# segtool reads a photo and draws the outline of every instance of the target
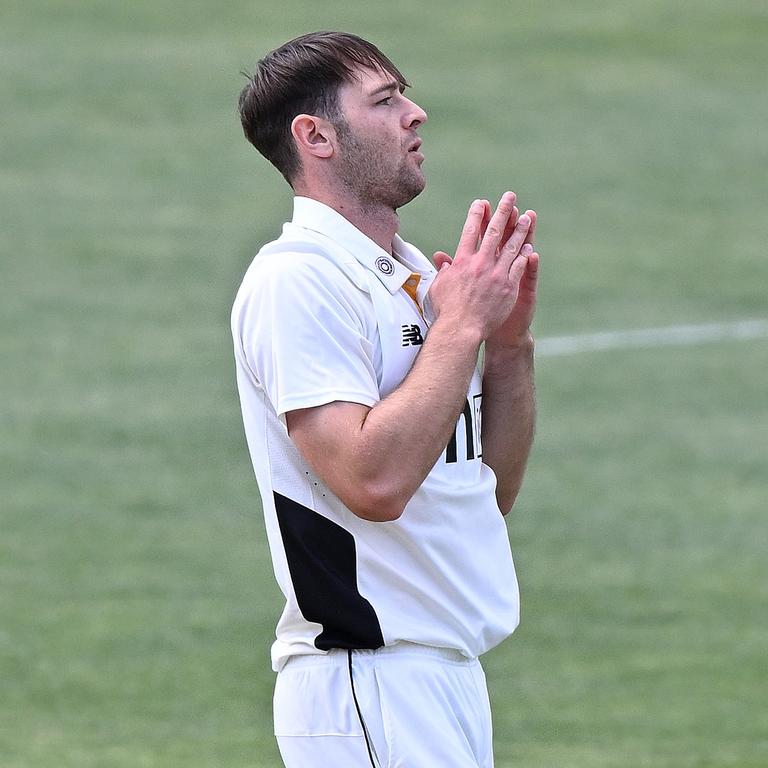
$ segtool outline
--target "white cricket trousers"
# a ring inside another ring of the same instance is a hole
[[[326,655],[292,656],[277,676],[274,699],[275,736],[286,768],[493,768],[491,713],[484,673],[478,659],[468,659],[457,651],[403,643],[375,650],[332,650]]]

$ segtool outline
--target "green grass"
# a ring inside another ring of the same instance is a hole
[[[403,213],[403,232],[426,251],[453,248],[468,202],[512,188],[541,215],[539,239],[544,261],[538,335],[766,316],[766,216],[768,13],[761,1],[486,3],[477,8],[456,2],[308,4],[6,1],[0,10],[2,137],[0,145],[0,762],[3,768],[198,768],[279,765],[271,732],[269,646],[280,607],[240,422],[228,328],[230,301],[250,257],[289,215],[290,195],[278,176],[242,139],[233,108],[242,70],[272,46],[311,28],[346,28],[370,37],[403,66],[431,120],[423,129],[429,189]],[[496,728],[497,765],[551,768],[756,768],[768,764],[767,643],[768,342],[756,340],[673,349],[614,351],[539,361],[540,426],[523,494],[509,524],[523,592],[523,623],[514,637],[487,656]]]

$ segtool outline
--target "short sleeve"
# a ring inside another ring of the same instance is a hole
[[[365,311],[371,300],[332,261],[318,254],[280,253],[257,258],[246,277],[235,305],[233,333],[256,384],[263,389],[277,414],[282,417],[288,411],[322,405],[334,401],[349,401],[371,406],[379,400],[379,391],[373,358],[373,342],[367,337]]]

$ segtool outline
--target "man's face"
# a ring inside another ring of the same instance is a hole
[[[408,203],[424,189],[426,182],[420,166],[425,158],[418,150],[421,143],[416,131],[427,118],[426,113],[401,93],[399,84],[389,73],[361,68],[356,79],[343,85],[338,92],[343,119],[335,123],[339,149],[335,167],[341,180],[364,204],[384,204],[394,210]]]

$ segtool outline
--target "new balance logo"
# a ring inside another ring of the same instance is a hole
[[[402,324],[402,345],[403,347],[411,345],[422,345],[424,342],[420,327],[415,324]]]

